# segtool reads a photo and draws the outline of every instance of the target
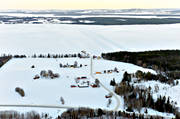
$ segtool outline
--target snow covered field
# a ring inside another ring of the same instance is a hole
[[[180,24],[166,25],[138,25],[106,26],[84,25],[70,25],[60,24],[58,25],[54,24],[32,25],[5,25],[1,24],[0,27],[0,53],[24,54],[43,53],[47,54],[48,53],[76,53],[85,50],[92,54],[99,54],[103,52],[109,52],[122,50],[135,51],[151,50],[164,49],[179,49],[180,40],[179,39],[180,28]]]
[[[134,51],[154,50],[165,49],[179,49],[180,39],[179,41],[180,24],[166,25],[137,25],[107,26],[85,25],[46,24],[40,25],[2,25],[0,27],[0,54],[4,53],[17,54],[25,54],[30,55],[44,53],[42,54],[53,53],[68,53],[72,54],[84,50],[91,54],[99,55],[104,52],[110,52],[123,50]],[[85,88],[71,88],[70,86],[75,84],[75,78],[79,76],[87,76],[90,83],[94,83],[94,79],[90,75],[90,59],[69,58],[55,59],[37,59],[28,58],[26,59],[12,59],[0,69],[0,104],[20,104],[57,105],[62,106],[60,99],[61,95],[65,100],[65,106],[78,107],[102,108],[109,110],[113,110],[117,104],[115,99],[113,96],[111,106],[107,107],[108,100],[104,97],[109,93],[103,88],[91,88],[93,87]],[[100,59],[102,60],[93,60],[93,69],[94,77],[98,78],[102,84],[112,91],[113,87],[109,85],[111,80],[115,78],[116,82],[121,82],[124,72],[127,71],[130,73],[136,72],[138,70],[155,72],[151,70],[146,69],[130,64],[119,62],[109,61]],[[175,101],[177,101],[177,107],[180,107],[179,93],[173,93],[175,92],[179,92],[179,85],[171,88],[170,86],[161,84],[157,82],[146,82],[141,84],[143,86],[147,86],[151,85],[152,87],[156,84],[160,86],[159,92],[154,94],[155,97],[160,94],[170,96]],[[40,73],[41,70],[49,70],[49,69],[56,73],[60,73],[60,78],[51,80],[49,79],[43,79],[33,80],[34,76]],[[60,68],[59,63],[67,64],[65,63],[73,64],[75,60],[80,64],[87,65],[87,67],[77,68]],[[53,117],[63,112],[66,109],[46,109],[38,109],[37,112],[49,112]],[[95,74],[95,72],[102,72],[105,70],[110,70],[115,68],[116,66],[121,73],[101,74]],[[0,108],[0,110],[9,109],[7,110],[15,109],[21,112],[35,110],[37,108]],[[15,91],[16,86],[24,89],[26,96],[22,98]],[[123,97],[118,96],[120,103],[119,110],[123,110],[124,106]],[[159,113],[150,109],[151,114]],[[36,65],[34,69],[31,68],[32,65]]]
[[[71,88],[70,85],[76,85],[75,80],[76,77],[87,76],[87,80],[94,84],[94,79],[90,75],[90,58],[86,59],[73,58],[53,59],[48,59],[28,58],[26,59],[13,59],[3,66],[0,71],[0,100],[1,104],[17,104],[50,105],[54,105],[76,107],[84,107],[97,108],[101,107],[101,108],[109,110],[113,110],[117,103],[113,96],[112,100],[112,104],[107,108],[107,102],[109,100],[104,97],[109,93],[102,87],[98,88],[94,88],[90,87],[86,88]],[[108,89],[113,90],[112,86],[110,86],[110,81],[115,77],[116,82],[120,82],[125,71],[131,72],[135,72],[138,70],[154,72],[154,71],[147,69],[142,68],[131,64],[102,60],[93,60],[93,71],[94,77],[98,78],[102,84],[106,86]],[[40,73],[41,70],[48,70],[50,69],[55,73],[59,73],[60,77],[56,79],[47,79],[43,78],[36,80],[33,79],[35,75]],[[60,68],[59,63],[67,64],[65,63],[73,64],[75,60],[79,64],[88,65],[81,68]],[[94,74],[95,72],[99,72],[110,69],[114,69],[116,66],[120,72],[118,73],[113,72],[112,74]],[[15,87],[20,87],[24,89],[25,93],[25,97],[22,98],[19,94],[15,92]],[[48,111],[53,117],[63,112],[53,109]],[[123,110],[124,106],[123,105],[123,99],[119,95],[120,104],[119,109]],[[0,108],[0,110],[5,109],[15,109],[21,112],[23,108]],[[65,101],[65,105],[61,105],[60,99],[61,95]],[[42,112],[47,110],[38,109],[38,112]],[[31,110],[27,109],[27,111],[36,110],[36,108],[31,108]],[[36,68],[30,68],[33,64]]]

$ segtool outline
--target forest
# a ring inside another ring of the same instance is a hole
[[[180,58],[180,50],[155,50],[157,51],[152,51],[136,52],[132,52],[124,51],[108,53],[102,53],[102,56],[104,59],[118,61],[122,62],[131,63],[145,68],[149,68],[159,72],[165,72],[168,77],[175,78],[175,79],[180,78]]]

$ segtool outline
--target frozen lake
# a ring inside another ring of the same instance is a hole
[[[180,24],[164,25],[133,25],[111,26],[107,26],[85,25],[77,25],[55,24],[29,25],[25,24],[17,25],[5,25],[1,24],[0,27],[0,53],[22,54],[45,53],[64,53],[69,52],[67,53],[79,52],[85,50],[91,53],[95,54],[99,54],[103,52],[109,52],[122,50],[135,51],[149,50],[168,49],[180,49],[179,45],[180,43]]]

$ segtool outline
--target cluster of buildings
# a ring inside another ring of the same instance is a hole
[[[111,70],[105,70],[102,72],[95,72],[95,74],[104,74],[102,73],[106,74],[117,73],[119,73],[119,71],[115,66],[114,70],[110,69]]]
[[[63,64],[61,63],[59,64],[60,68],[79,68],[83,67],[83,66],[82,64],[78,64],[77,60],[76,62],[75,60],[74,64],[70,64],[66,63],[68,64]],[[88,65],[83,65],[86,66]]]
[[[76,84],[75,85],[71,85],[71,88],[79,87],[80,88],[88,88],[89,87],[96,88],[99,86],[95,83],[91,83],[86,76],[81,76],[83,77],[79,77],[75,78],[75,82]]]

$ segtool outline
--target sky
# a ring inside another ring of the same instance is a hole
[[[180,8],[180,0],[0,0],[0,9],[118,9],[135,8]]]

